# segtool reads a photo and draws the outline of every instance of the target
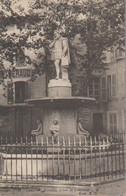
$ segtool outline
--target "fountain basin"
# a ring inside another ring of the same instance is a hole
[[[43,123],[43,131],[44,135],[49,135],[50,133],[50,128],[52,124],[53,120],[58,120],[60,127],[59,134],[68,135],[75,135],[77,134],[77,130],[78,112],[78,108],[84,106],[88,106],[90,107],[94,102],[95,104],[95,100],[94,98],[82,97],[44,97],[46,98],[30,99],[26,100],[26,103],[37,107],[42,108],[42,118],[41,116]]]
[[[44,108],[62,108],[67,107],[71,108],[70,107],[74,108],[75,107],[79,107],[90,104],[95,103],[95,98],[83,97],[43,97],[45,98],[31,99],[27,99],[26,102],[28,104],[41,107]]]

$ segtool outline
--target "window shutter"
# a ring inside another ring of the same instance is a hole
[[[101,96],[102,100],[106,100],[107,96],[106,95],[106,77],[102,77],[101,82]]]
[[[107,95],[108,100],[111,96],[111,75],[108,75],[107,78],[107,93],[106,91]]]
[[[8,82],[7,85],[7,99],[8,103],[13,103],[13,82]]]
[[[117,92],[116,87],[117,83],[116,85],[117,81],[116,74],[112,74],[111,87],[111,96],[113,97],[117,97]]]

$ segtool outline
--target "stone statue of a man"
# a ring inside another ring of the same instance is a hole
[[[54,62],[56,70],[56,79],[59,79],[60,77],[60,72],[61,70],[62,79],[68,80],[68,70],[70,62],[70,56],[69,52],[68,39],[65,37],[61,36],[61,35],[60,31],[56,30],[54,33],[54,40],[49,46],[51,50],[52,54],[52,58],[51,58]]]

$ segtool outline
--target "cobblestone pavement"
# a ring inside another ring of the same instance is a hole
[[[96,187],[95,186],[95,190],[91,192],[87,191],[79,191],[75,192],[71,191],[57,191],[47,192],[49,191],[44,192],[40,189],[32,190],[27,190],[23,189],[19,190],[9,189],[10,190],[4,189],[0,189],[0,196],[76,196],[85,195],[85,196],[89,195],[108,196],[110,195],[115,196],[126,196],[126,180],[122,181],[120,181],[106,184],[100,185]]]
[[[125,180],[111,183],[107,184],[101,185],[98,187],[97,187],[98,189],[97,194],[101,196],[104,195],[109,196],[107,195],[122,196],[126,196],[126,178]]]

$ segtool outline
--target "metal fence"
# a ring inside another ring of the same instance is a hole
[[[25,140],[21,138],[14,141],[12,138],[1,138],[0,143],[0,170],[1,182],[20,182],[33,183],[44,182],[57,181],[87,182],[93,182],[111,180],[115,179],[119,179],[125,176],[125,138],[113,137],[100,138],[92,137],[87,138],[83,136],[59,136],[55,138],[51,137],[42,136],[38,138],[25,138]]]

